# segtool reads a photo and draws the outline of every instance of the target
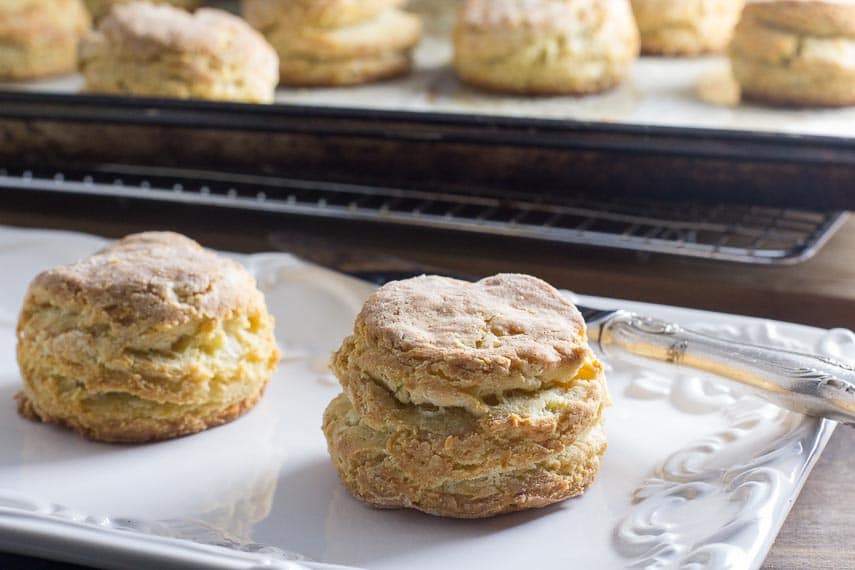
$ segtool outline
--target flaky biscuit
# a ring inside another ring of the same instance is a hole
[[[115,5],[130,3],[136,0],[84,0],[87,8],[94,18],[99,19],[108,14]],[[183,9],[192,10],[197,8],[202,4],[201,0],[148,0],[153,3],[164,4],[169,4]]]
[[[745,97],[777,104],[804,106],[843,106],[855,104],[855,64],[850,56],[855,50],[855,4],[815,1],[770,1],[746,5],[729,50],[732,69]]]
[[[331,363],[338,377],[367,374],[384,384],[401,401],[406,403],[461,407],[476,415],[483,415],[490,409],[485,400],[514,390],[533,391],[565,382],[574,377],[589,355],[584,318],[568,300],[548,284],[531,276],[504,274],[471,283],[439,276],[426,276],[387,284],[367,300],[355,323],[353,335],[345,341]]]
[[[407,0],[242,0],[242,14],[252,26],[264,31],[279,26],[291,27],[304,26],[324,28],[336,28],[350,26],[376,17],[387,10],[402,7]]]
[[[424,276],[387,284],[369,297],[355,322],[354,331],[333,356],[331,367],[345,390],[325,411],[324,432],[339,475],[356,497],[378,508],[409,507],[444,516],[478,517],[542,506],[581,493],[595,476],[605,444],[600,423],[609,399],[601,364],[588,346],[584,321],[576,308],[561,293],[539,279],[527,275],[502,274],[473,283],[437,276]]]
[[[278,78],[278,58],[275,52],[260,34],[240,19],[220,10],[201,9],[193,14],[165,5],[154,5],[144,1],[116,6],[100,23],[97,31],[86,38],[81,49],[81,67],[86,79],[86,90],[90,92],[254,102],[272,102]]]
[[[476,416],[461,408],[411,405],[398,401],[386,387],[367,376],[348,378],[340,377],[347,397],[365,426],[389,434],[386,451],[403,473],[424,485],[437,484],[450,480],[494,475],[532,465],[562,451],[601,419],[603,410],[609,403],[601,365],[593,358],[573,379],[564,384],[532,392],[515,391],[496,398],[485,415]]]
[[[30,286],[18,323],[18,360],[25,384],[19,396],[19,410],[26,416],[43,421],[64,424],[95,440],[119,442],[142,442],[177,437],[230,421],[254,406],[261,397],[278,361],[272,321],[253,279],[241,265],[207,251],[188,238],[172,233],[149,233],[130,236],[84,260],[41,273]]]
[[[454,67],[462,80],[478,87],[521,94],[585,94],[607,90],[622,82],[639,53],[639,35],[628,0],[466,0],[461,6],[454,32]]]
[[[607,445],[602,425],[597,424],[561,452],[525,468],[490,476],[450,481],[436,486],[426,485],[403,472],[387,451],[389,444],[387,433],[373,430],[362,422],[346,397],[342,395],[332,402],[325,413],[323,428],[328,442],[329,450],[343,483],[355,497],[376,508],[411,508],[435,515],[460,518],[481,518],[526,509],[543,507],[581,494],[594,480]]]
[[[80,0],[6,0],[0,3],[0,79],[29,79],[76,71],[78,62],[78,45],[91,27],[90,17]]]
[[[744,0],[632,0],[632,5],[641,36],[643,53],[651,54],[689,56],[722,51],[728,44],[738,21],[744,4]]]
[[[412,69],[412,50],[421,38],[422,30],[421,20],[416,16],[391,7],[371,18],[352,25],[334,28],[293,24],[287,21],[281,21],[264,29],[265,35],[280,56],[280,82],[285,85],[329,86],[357,84],[404,75]]]

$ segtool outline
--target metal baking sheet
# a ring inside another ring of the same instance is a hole
[[[690,59],[641,58],[633,68],[630,77],[622,86],[608,93],[584,97],[525,97],[494,94],[467,87],[457,80],[451,67],[452,48],[449,35],[453,25],[456,0],[414,0],[410,9],[424,16],[426,34],[416,53],[416,70],[410,77],[357,87],[322,89],[279,88],[276,100],[279,104],[295,106],[415,112],[419,113],[563,120],[616,124],[710,129],[851,138],[855,129],[855,109],[790,109],[737,102],[738,90],[730,77],[727,59],[721,56]],[[83,79],[73,76],[27,83],[0,83],[0,90],[25,90],[46,93],[79,93]],[[220,6],[237,11],[235,2],[218,2]]]

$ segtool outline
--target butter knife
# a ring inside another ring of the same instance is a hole
[[[621,310],[600,310],[576,305],[587,322],[589,339],[606,354],[617,348],[634,355],[702,370],[733,380],[750,389],[752,393],[783,408],[813,416],[834,420],[851,426],[855,425],[855,368],[827,357],[726,340],[690,330],[679,325]]]

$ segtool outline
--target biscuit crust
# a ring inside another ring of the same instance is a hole
[[[747,5],[736,31],[729,52],[733,73],[745,97],[774,104],[798,106],[842,106],[855,105],[855,65],[849,55],[855,48],[855,5],[829,2],[774,1]]]
[[[590,486],[599,470],[601,458],[607,446],[603,425],[597,424],[562,451],[537,464],[488,476],[449,481],[431,485],[410,477],[386,451],[389,445],[387,434],[373,430],[362,423],[346,397],[341,395],[331,403],[325,414],[323,428],[329,444],[329,450],[343,483],[355,497],[375,508],[410,508],[434,515],[458,518],[482,518],[527,509],[544,507],[581,494]]]
[[[278,78],[278,56],[262,36],[240,19],[221,10],[201,9],[192,14],[170,6],[139,2],[117,5],[100,23],[97,31],[88,36],[81,47],[81,67],[86,79],[86,89],[91,92],[251,102],[260,103],[272,102]]]
[[[108,14],[115,5],[126,4],[138,0],[84,0],[85,4],[89,11],[96,20],[100,19]],[[188,10],[194,10],[202,4],[201,0],[145,0],[157,4],[167,4]]]
[[[233,420],[255,405],[262,395],[280,357],[273,334],[273,321],[252,278],[241,265],[213,254],[187,238],[173,233],[147,233],[130,236],[79,262],[42,273],[31,283],[18,323],[18,360],[25,384],[19,398],[19,411],[29,418],[66,425],[93,439],[114,442],[145,442],[185,435]]]
[[[30,79],[72,72],[78,68],[78,44],[91,28],[91,20],[81,0],[8,0],[0,4],[0,79]]]
[[[744,5],[744,0],[632,0],[632,5],[641,36],[643,53],[676,56],[691,56],[720,52],[727,47]]]
[[[280,26],[289,27],[342,28],[370,20],[389,10],[403,7],[407,0],[243,0],[242,5],[242,14],[252,26],[263,31]]]
[[[628,0],[467,0],[461,5],[454,33],[454,68],[464,82],[486,89],[513,93],[540,95],[575,94],[579,95],[605,91],[621,83],[639,54],[640,39]]]

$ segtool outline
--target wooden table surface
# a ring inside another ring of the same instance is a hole
[[[369,226],[256,216],[247,219],[214,211],[190,214],[174,207],[145,209],[134,205],[99,215],[67,204],[0,205],[0,224],[69,229],[115,237],[142,229],[174,229],[189,234],[209,246],[240,251],[259,251],[277,248],[311,254],[314,260],[348,271],[439,271],[476,276],[508,271],[534,273],[558,286],[584,293],[760,316],[826,327],[855,328],[855,219],[848,224],[813,261],[790,267],[753,267],[526,242],[378,228]],[[855,569],[855,430],[840,426],[804,488],[763,567],[770,569]]]

